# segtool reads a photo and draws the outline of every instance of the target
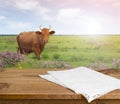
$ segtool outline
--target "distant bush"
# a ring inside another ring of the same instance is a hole
[[[119,69],[120,67],[120,59],[117,59],[113,58],[112,63],[112,68],[117,69]]]
[[[60,55],[58,54],[54,54],[53,57],[55,59],[59,59],[60,57]]]
[[[44,54],[42,55],[43,59],[48,59],[49,58],[48,54]]]
[[[64,62],[58,61],[52,61],[54,62],[50,61],[46,61],[48,62],[41,62],[41,67],[44,68],[58,68],[62,69],[69,68],[74,68],[69,64]]]
[[[101,61],[93,63],[88,66],[89,68],[98,69],[120,69],[120,59],[113,58],[112,62],[110,66],[111,67],[108,67],[102,62]]]
[[[99,61],[100,62],[96,62],[88,66],[89,68],[98,69],[107,69],[108,68],[104,63]]]
[[[4,53],[0,53],[0,67],[14,66],[15,65],[19,62],[23,61],[24,59],[23,55],[17,53],[9,52],[2,52]]]

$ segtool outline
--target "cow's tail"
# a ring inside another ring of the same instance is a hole
[[[23,54],[23,52],[20,46],[19,34],[16,39],[17,39],[18,46],[17,53],[19,53]]]

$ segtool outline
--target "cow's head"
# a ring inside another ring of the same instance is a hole
[[[46,43],[48,42],[49,36],[50,35],[54,34],[56,32],[52,30],[51,32],[51,28],[41,28],[40,26],[40,31],[38,32],[38,31],[36,32],[40,34],[43,35],[43,42]]]

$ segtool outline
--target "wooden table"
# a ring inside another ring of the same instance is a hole
[[[86,100],[82,95],[78,94],[76,94],[72,91],[68,89],[53,83],[40,78],[39,76],[38,78],[38,74],[44,74],[48,71],[45,69],[34,69],[16,70],[15,69],[13,70],[9,69],[2,72],[0,72],[0,104],[88,104]],[[90,103],[92,104],[120,104],[120,90],[115,90],[97,99]],[[117,74],[112,74],[112,76],[120,78],[120,73]]]

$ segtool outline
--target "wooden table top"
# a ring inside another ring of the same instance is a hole
[[[78,94],[76,94],[72,91],[59,85],[53,83],[45,80],[39,77],[38,75],[40,74],[44,74],[48,71],[45,69],[29,69],[21,70],[13,69],[15,70],[8,69],[0,73],[0,99],[34,99],[85,99],[82,95]],[[100,99],[120,99],[120,90],[115,90],[99,98]],[[115,77],[120,78],[120,73],[116,73],[118,74],[112,74],[111,76]]]

